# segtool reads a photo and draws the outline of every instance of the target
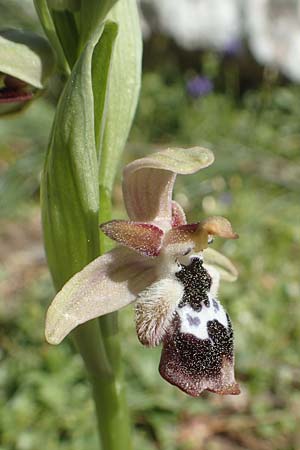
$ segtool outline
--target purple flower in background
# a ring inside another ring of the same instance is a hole
[[[233,39],[226,44],[223,49],[223,54],[229,57],[235,57],[239,55],[242,51],[243,47],[243,44],[241,40],[239,39]]]
[[[208,94],[212,91],[214,86],[212,81],[206,77],[201,76],[197,75],[189,80],[187,82],[186,88],[187,92],[190,96],[194,98],[198,98],[204,96]]]

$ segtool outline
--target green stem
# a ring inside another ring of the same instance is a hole
[[[100,384],[98,379],[92,378],[90,379],[92,384],[97,416],[100,439],[103,450],[128,450],[132,448],[130,443],[129,420],[127,411],[124,407],[126,403],[123,386],[115,376],[111,381],[107,380],[102,380]]]
[[[90,376],[96,409],[100,439],[103,450],[132,450],[130,417],[127,404],[124,386],[124,381],[118,325],[118,313],[113,313],[98,319],[99,326],[101,331],[104,347],[109,359],[109,363],[112,370],[111,376]],[[99,219],[100,223],[110,219],[111,213],[111,194],[104,188],[100,186],[100,206]],[[104,240],[102,235],[100,239],[101,254],[109,249],[109,242]]]
[[[75,344],[83,359],[88,373],[91,384],[95,404],[99,435],[102,450],[132,450],[130,417],[127,404],[124,385],[124,376],[122,368],[122,364],[120,343],[118,325],[118,313],[113,313],[82,325],[73,331],[73,337]],[[108,208],[101,208],[102,213],[101,217],[105,215],[106,220],[108,217]],[[102,240],[101,251],[108,250],[104,246],[104,242]]]
[[[118,331],[118,313],[113,313],[96,320],[94,320],[82,325],[73,331],[73,337],[75,344],[83,359],[88,373],[92,388],[96,411],[100,441],[102,450],[131,450],[131,428],[124,386],[124,380],[122,366],[120,343]]]
[[[109,361],[105,347],[101,330],[97,320],[93,320],[82,325],[74,330],[72,335],[74,342],[84,361],[85,365],[90,377],[110,378],[112,375],[112,368]]]
[[[120,347],[117,320],[117,313],[113,313],[100,319],[91,321],[77,328],[73,333],[73,337],[78,350],[81,354],[88,372],[95,404],[99,435],[102,450],[131,450],[131,445],[129,415],[126,402],[126,398],[124,389]],[[107,353],[109,356],[109,362],[107,359]]]
[[[96,409],[100,438],[103,450],[128,450],[132,449],[131,442],[131,433],[130,422],[126,399],[124,386],[120,346],[117,322],[117,313],[113,313],[105,317],[98,319],[103,333],[104,343],[113,368],[113,375],[109,378],[91,378]]]

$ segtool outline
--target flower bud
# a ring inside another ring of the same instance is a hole
[[[0,115],[4,115],[20,111],[44,88],[46,79],[49,77],[54,67],[54,59],[52,51],[47,41],[43,38],[31,32],[14,29],[6,29],[0,31]]]

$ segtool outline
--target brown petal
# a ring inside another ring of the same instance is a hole
[[[198,147],[188,149],[176,148],[170,148],[153,154],[144,158],[136,160],[125,167],[123,175],[123,193],[125,205],[130,219],[143,222],[160,221],[171,224],[172,216],[172,203],[171,205],[173,187],[175,180],[177,174],[191,174],[210,165],[214,160],[213,153],[209,150]]]
[[[164,250],[168,255],[174,255],[174,256],[187,254],[190,251],[194,249],[196,250],[196,242],[198,227],[198,223],[193,224],[188,224],[182,225],[175,227],[168,231],[165,235],[163,244]],[[204,234],[204,239],[201,235],[201,245],[199,245],[199,238],[197,248],[201,249],[208,245],[208,236],[206,232]]]
[[[109,222],[105,223],[100,226],[101,229],[106,235],[120,244],[124,245],[129,248],[136,251],[142,255],[149,256],[158,256],[161,248],[164,232],[158,227],[154,225],[123,220],[114,220]]]
[[[47,341],[52,344],[59,344],[67,334],[71,332],[75,327],[92,319],[119,309],[134,301],[138,293],[156,280],[156,274],[153,265],[153,259],[141,256],[125,248],[117,248],[94,260],[68,281],[54,299],[47,312],[45,333]]]

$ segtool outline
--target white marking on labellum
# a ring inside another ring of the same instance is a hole
[[[201,311],[196,311],[189,305],[176,309],[181,321],[180,330],[181,333],[191,334],[195,337],[202,340],[206,339],[210,339],[208,332],[208,322],[216,320],[221,324],[228,330],[228,322],[226,313],[220,302],[208,296],[209,300],[209,306],[202,305]]]

